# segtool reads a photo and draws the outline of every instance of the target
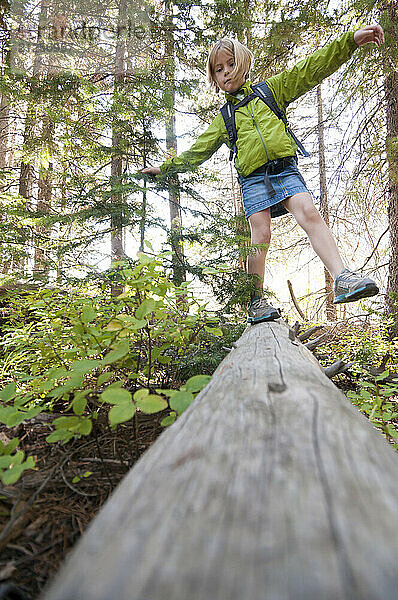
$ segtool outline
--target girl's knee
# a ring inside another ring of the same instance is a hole
[[[271,232],[270,227],[264,225],[257,228],[252,228],[251,235],[251,244],[269,244],[271,240]]]
[[[311,200],[311,203],[307,203],[304,205],[302,207],[301,213],[299,221],[303,227],[308,226],[314,225],[318,223],[322,222],[322,218],[318,210]]]

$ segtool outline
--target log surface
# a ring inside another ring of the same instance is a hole
[[[289,340],[288,329],[283,323],[262,323],[248,328],[213,376],[212,380],[175,424],[166,430],[130,471],[92,523],[42,598],[46,600],[271,600],[396,600],[398,591],[398,456],[385,440],[327,378],[312,355],[299,342]]]

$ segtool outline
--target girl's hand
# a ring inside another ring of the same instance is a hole
[[[358,46],[362,46],[368,43],[374,42],[379,46],[384,43],[384,32],[381,26],[377,24],[378,25],[373,25],[367,26],[362,29],[358,30],[354,33],[354,40]]]
[[[158,175],[162,172],[161,171],[159,167],[147,167],[141,170],[142,173],[146,173],[154,175]]]

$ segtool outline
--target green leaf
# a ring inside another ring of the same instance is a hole
[[[52,423],[56,428],[57,429],[64,429],[66,430],[79,424],[80,418],[79,416],[63,416],[65,417],[60,417],[54,420]]]
[[[72,372],[70,378],[62,385],[56,388],[48,394],[51,397],[59,398],[66,394],[70,393],[70,392],[79,387],[83,384],[84,377],[84,373],[80,372]]]
[[[211,379],[211,376],[207,375],[195,375],[187,380],[187,382],[180,389],[190,392],[194,393],[199,391],[203,389],[207,385]]]
[[[389,421],[392,417],[392,411],[384,411],[382,414],[382,419],[385,421]]]
[[[109,412],[109,421],[111,425],[116,425],[120,423],[125,422],[129,420],[134,416],[136,409],[132,402],[128,403],[119,404],[111,408]]]
[[[34,468],[35,466],[35,461],[33,457],[31,456],[29,456],[25,462],[24,465],[26,469],[29,468]]]
[[[5,447],[3,451],[3,454],[8,455],[10,455],[17,447],[19,443],[19,439],[18,438],[14,438],[10,440],[10,441]]]
[[[63,440],[66,441],[70,440],[73,436],[73,433],[67,431],[63,429],[59,429],[49,434],[46,438],[47,443],[52,443]]]
[[[165,396],[171,397],[175,395],[178,391],[179,390],[161,389],[156,389],[156,392],[160,394],[167,395]]]
[[[153,347],[152,350],[151,354],[152,360],[156,360],[160,355],[160,348],[156,347]]]
[[[24,420],[32,419],[34,417],[43,412],[43,406],[39,405],[32,408],[25,412],[25,415]]]
[[[6,469],[7,468],[13,463],[13,457],[8,455],[6,456],[0,456],[0,468]]]
[[[13,413],[10,414],[7,419],[7,427],[14,427],[20,424],[25,420],[26,420],[26,414],[28,414],[24,411],[19,410],[15,408]]]
[[[107,390],[116,389],[120,388],[124,385],[124,381],[123,380],[119,380],[119,381],[114,382],[108,385],[106,389]]]
[[[159,412],[164,409],[168,407],[167,401],[159,396],[148,394],[150,395],[143,396],[137,400],[135,399],[137,407],[143,412],[147,414],[151,414]]]
[[[194,398],[193,393],[186,391],[177,391],[169,400],[170,407],[174,410],[180,415],[190,405]]]
[[[54,381],[66,376],[67,374],[67,370],[63,367],[56,367],[49,370],[46,375],[48,380]]]
[[[82,311],[81,314],[81,318],[82,322],[87,324],[88,323],[92,322],[97,316],[97,314],[95,310],[90,306],[85,306]]]
[[[83,475],[84,478],[87,478],[93,474],[92,472],[88,471],[86,471]]]
[[[24,451],[20,450],[21,451],[16,452],[16,454],[12,456],[13,462],[12,460],[13,465],[21,465],[25,457],[25,455]]]
[[[75,476],[72,480],[72,483],[77,483],[82,479],[78,476]]]
[[[139,401],[143,398],[149,395],[149,390],[145,388],[141,388],[134,393],[134,401],[138,402]]]
[[[150,264],[156,261],[156,258],[154,257],[149,256],[141,252],[140,251],[138,258],[140,263],[146,265]]]
[[[14,406],[8,406],[6,407],[0,407],[0,422],[4,424],[5,425],[7,425],[9,417],[12,415],[16,414],[17,410]]]
[[[145,319],[135,319],[132,325],[132,329],[133,331],[137,331],[140,329],[141,329],[146,326],[147,323]]]
[[[85,374],[93,370],[103,363],[102,362],[101,360],[100,360],[79,359],[81,360],[74,361],[71,365],[71,367],[72,371]]]
[[[170,413],[170,415],[164,418],[160,423],[161,426],[165,427],[169,426],[175,422],[176,418],[176,413]]]
[[[11,485],[15,483],[19,479],[21,475],[24,470],[24,466],[22,465],[15,465],[17,466],[13,467],[2,473],[1,477],[4,485]]]
[[[223,333],[221,329],[219,328],[213,328],[206,326],[204,328],[207,332],[211,334],[219,337],[223,335]]]
[[[384,372],[379,375],[375,377],[375,381],[379,381],[385,379],[389,374],[389,370],[385,370]]]
[[[15,396],[16,392],[16,384],[17,383],[13,382],[5,386],[0,392],[0,400],[4,402],[8,402],[10,400]]]
[[[143,317],[150,313],[154,310],[156,306],[156,302],[152,299],[150,298],[146,298],[137,309],[135,313],[135,317],[139,320],[144,318]]]
[[[391,437],[396,438],[398,438],[398,431],[392,424],[388,424],[387,427],[386,426],[388,432]]]
[[[99,377],[97,379],[97,385],[100,386],[104,383],[106,383],[113,375],[113,373],[107,372],[100,374]]]
[[[92,427],[92,423],[91,419],[86,417],[80,421],[78,428],[78,431],[83,435],[88,435],[91,433]]]
[[[101,401],[116,405],[130,403],[132,400],[132,396],[130,392],[122,388],[113,388],[111,389],[107,388],[100,396]]]
[[[106,327],[106,331],[118,331],[124,328],[124,324],[119,321],[120,320],[114,319],[108,323]]]
[[[124,357],[128,354],[130,350],[129,343],[127,340],[123,340],[112,350],[105,356],[103,360],[103,364],[108,365],[113,363],[119,360]]]
[[[160,364],[167,364],[171,362],[172,361],[172,357],[168,356],[159,356],[158,359],[157,359]]]
[[[72,408],[75,415],[81,416],[84,412],[85,409],[87,405],[87,398],[82,394],[78,392],[79,393],[76,393],[72,402]]]

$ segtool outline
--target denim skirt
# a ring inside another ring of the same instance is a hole
[[[258,169],[246,177],[239,175],[238,179],[241,186],[245,215],[247,219],[253,214],[267,208],[271,208],[271,218],[280,216],[288,212],[281,203],[284,200],[297,193],[305,192],[310,193],[303,178],[297,167],[297,158],[292,156],[269,163],[265,171],[265,166]]]

